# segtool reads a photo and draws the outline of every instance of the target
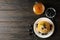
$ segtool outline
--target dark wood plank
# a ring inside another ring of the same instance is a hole
[[[33,14],[33,10],[32,9],[33,5],[35,2],[35,0],[0,0],[0,40],[35,40],[33,37],[35,36],[30,36],[29,33],[29,31],[28,31],[30,27],[27,25],[34,23],[36,19],[37,21],[37,19],[41,17],[39,16],[37,16]],[[46,39],[42,39],[37,37],[38,39],[39,40],[54,40],[52,39],[56,40],[60,40],[60,30],[59,32],[60,28],[60,21],[59,16],[60,18],[60,12],[59,14],[60,10],[60,1],[58,0],[45,0],[47,1],[41,0],[43,1],[39,0],[44,3],[46,7],[46,9],[49,7],[54,7],[56,9],[57,13],[55,20],[55,26],[56,24],[55,28],[56,26],[55,32],[52,36]]]

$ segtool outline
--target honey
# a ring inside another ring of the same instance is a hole
[[[45,9],[44,5],[41,3],[36,3],[35,5],[34,3],[33,10],[36,15],[40,15],[43,14],[43,13]]]

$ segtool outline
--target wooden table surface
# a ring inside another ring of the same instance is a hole
[[[36,20],[39,18],[40,18],[40,16],[36,16],[33,12],[32,8],[34,3],[35,3],[36,0],[0,0],[0,40],[35,40],[34,37],[29,35],[29,31],[28,31],[30,27],[27,25],[33,24],[35,21]],[[38,36],[36,40],[60,40],[60,1],[58,0],[41,0],[43,1],[39,0],[42,2],[43,2],[46,8],[46,9],[50,7],[51,7],[55,8],[57,12],[55,17],[54,22],[56,26],[55,25],[55,30],[54,34],[50,37],[46,39],[38,38]]]

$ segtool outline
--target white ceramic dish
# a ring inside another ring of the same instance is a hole
[[[54,23],[49,19],[45,17],[44,17],[37,19],[34,24],[33,26],[34,32],[38,37],[43,38],[47,38],[51,36],[53,34],[54,30]],[[41,35],[41,33],[36,32],[35,27],[36,29],[36,23],[37,25],[38,21],[46,21],[52,24],[52,26],[53,26],[51,31],[46,35]]]

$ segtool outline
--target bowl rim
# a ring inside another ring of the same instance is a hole
[[[54,22],[53,24],[52,20],[49,20],[51,19],[44,17],[40,17],[42,18],[37,19],[34,24],[33,26],[33,30],[35,34],[36,35],[41,38],[47,38],[51,36],[54,32],[54,27],[55,29]],[[41,19],[46,19],[50,21],[53,26],[53,28],[49,33],[48,35],[43,35],[39,34],[35,31],[36,25],[36,24],[39,20],[43,20]]]

